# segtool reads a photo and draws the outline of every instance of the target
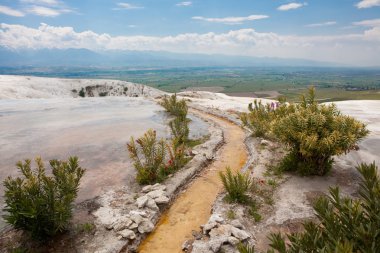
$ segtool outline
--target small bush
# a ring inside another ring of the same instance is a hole
[[[314,207],[319,223],[308,222],[304,223],[305,232],[301,233],[294,233],[287,235],[289,243],[285,243],[285,239],[279,233],[270,235],[271,247],[278,252],[282,253],[311,252],[379,252],[380,246],[380,180],[375,162],[369,165],[365,164],[356,167],[362,177],[359,186],[359,199],[354,199],[347,197],[341,197],[339,188],[330,188],[330,197],[325,196],[318,199],[315,204]]]
[[[290,152],[279,166],[285,170],[295,170],[304,175],[324,175],[331,168],[333,160],[331,156],[340,155],[349,151],[354,148],[357,142],[368,134],[365,125],[351,117],[342,115],[334,104],[326,105],[319,105],[315,99],[315,89],[311,88],[307,97],[302,96],[302,103],[293,106],[294,108],[286,113],[279,113],[273,125],[273,131],[279,141],[290,147]]]
[[[176,117],[176,118],[172,120],[169,124],[170,130],[171,128],[171,133],[173,138],[173,142],[178,146],[187,144],[189,140],[189,134],[188,119],[180,117]]]
[[[171,96],[165,96],[159,104],[164,107],[167,112],[176,117],[179,117],[185,119],[187,115],[188,109],[186,102],[184,99],[180,100],[178,100],[176,94],[175,94]]]
[[[78,94],[80,97],[85,97],[85,92],[83,87],[82,87]]]
[[[100,92],[99,95],[100,97],[104,97],[108,95],[108,92]]]
[[[186,156],[186,148],[184,144],[179,145],[173,140],[171,145],[167,144],[167,148],[169,156],[169,160],[164,168],[165,174],[169,174],[178,170],[184,166],[189,160]]]
[[[31,161],[26,159],[24,163],[20,161],[17,166],[24,178],[19,177],[15,178],[9,177],[4,181],[6,206],[3,210],[7,213],[4,217],[7,223],[11,224],[17,229],[21,229],[30,232],[33,238],[42,239],[55,235],[57,232],[61,232],[65,230],[72,215],[73,202],[77,196],[80,180],[86,171],[79,166],[77,157],[70,157],[67,162],[55,160],[50,160],[50,165],[52,169],[52,176],[45,175],[45,168],[41,158],[36,158],[37,168],[33,171],[31,168]]]
[[[237,246],[237,248],[239,252],[240,253],[255,253],[254,246],[251,246],[248,244],[239,243]]]
[[[219,171],[219,175],[221,179],[225,189],[227,192],[227,200],[233,202],[243,203],[247,203],[249,201],[249,197],[245,194],[250,188],[252,184],[252,181],[247,173],[241,174],[243,173],[237,172],[233,175],[231,169],[227,166],[225,173]]]
[[[134,162],[134,166],[137,171],[137,181],[141,184],[149,184],[157,182],[162,181],[162,172],[165,166],[166,147],[166,143],[163,139],[157,140],[156,132],[150,129],[142,136],[135,141],[133,136],[127,146],[131,158]]]
[[[85,223],[77,225],[77,228],[78,232],[83,233],[89,234],[93,232],[94,232],[94,231],[96,227],[93,223]]]
[[[240,114],[240,118],[244,126],[248,127],[253,133],[254,136],[259,137],[263,137],[267,135],[270,130],[270,125],[274,115],[273,114],[273,110],[269,104],[265,105],[262,104],[260,100],[258,103],[258,100],[254,100],[254,104],[250,103],[248,107],[249,111],[249,113],[242,113]]]

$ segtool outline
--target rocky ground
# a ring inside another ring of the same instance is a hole
[[[379,161],[378,150],[380,131],[380,112],[375,108],[380,108],[380,102],[354,102],[338,103],[338,107],[344,112],[353,115],[366,122],[373,133],[359,145],[360,149],[342,157],[337,157],[334,169],[327,177],[302,177],[292,174],[277,174],[273,169],[286,150],[278,144],[268,140],[252,138],[247,130],[246,146],[250,156],[243,169],[256,179],[250,193],[251,198],[255,200],[255,204],[243,205],[227,203],[224,199],[226,193],[220,193],[214,204],[208,222],[201,226],[198,231],[193,231],[194,238],[183,243],[183,251],[198,253],[223,252],[237,252],[236,244],[241,241],[254,245],[259,252],[265,252],[270,241],[266,238],[272,231],[293,232],[302,230],[302,221],[315,218],[311,204],[317,197],[327,193],[329,186],[339,185],[343,194],[355,196],[357,187],[358,175],[354,168],[355,163],[363,161],[368,162]],[[193,158],[185,167],[161,184],[132,188],[125,186],[106,191],[98,197],[78,204],[75,211],[75,216],[69,233],[59,236],[49,243],[45,244],[32,243],[24,233],[9,229],[0,236],[1,253],[13,248],[22,247],[36,249],[41,252],[134,252],[138,245],[155,226],[162,212],[166,210],[188,183],[208,164],[215,158],[215,152],[223,142],[223,133],[218,125],[210,123],[210,140],[194,148],[192,152]],[[38,83],[44,80],[34,77],[0,76],[3,99],[15,94],[22,99],[30,96],[45,97],[63,96],[76,98],[83,87],[87,96],[100,96],[106,92],[108,96],[136,96],[158,97],[164,94],[159,91],[124,82],[99,80],[89,83],[85,80],[72,81],[67,79],[45,80],[42,86]],[[189,101],[191,107],[226,119],[239,125],[238,113],[247,110],[247,105],[253,99],[231,97],[221,94],[188,91],[180,94]],[[4,84],[4,78],[22,83],[13,87]],[[52,84],[58,82],[57,88]]]

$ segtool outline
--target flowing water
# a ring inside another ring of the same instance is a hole
[[[222,188],[222,184],[217,173],[224,170],[228,166],[235,170],[240,170],[245,163],[247,158],[247,154],[244,142],[245,135],[243,130],[238,126],[231,123],[225,120],[198,112],[199,113],[222,126],[226,143],[219,151],[218,157],[205,171],[190,184],[186,191],[180,194],[173,204],[162,216],[154,231],[149,235],[141,245],[139,249],[140,253],[178,253],[182,252],[182,243],[189,239],[192,239],[192,230],[198,231],[201,225],[206,223],[210,215],[211,207]]]

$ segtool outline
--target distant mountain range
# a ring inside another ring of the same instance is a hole
[[[21,50],[15,51],[0,47],[0,67],[56,67],[60,66],[69,67],[198,67],[215,66],[244,67],[255,66],[262,67],[267,66],[271,67],[275,66],[314,67],[335,67],[340,65],[331,63],[300,59],[286,59],[278,58],[256,57],[217,55],[175,53],[160,51],[107,51],[97,52],[84,49],[62,49]]]

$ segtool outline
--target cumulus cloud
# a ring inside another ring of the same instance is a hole
[[[335,25],[338,23],[335,21],[328,21],[320,23],[315,23],[306,25],[306,27],[317,27],[330,26]]]
[[[307,5],[307,3],[300,3],[292,2],[294,3],[285,4],[278,7],[277,9],[281,11],[287,11],[300,8]]]
[[[178,3],[177,2],[176,6],[185,7],[191,6],[192,4],[192,2],[190,1],[186,1]]]
[[[359,2],[356,5],[356,7],[360,9],[365,8],[369,8],[377,6],[380,6],[380,0],[363,0]]]
[[[222,54],[267,57],[294,58],[300,58],[324,61],[339,62],[347,64],[364,65],[380,65],[379,54],[380,56],[380,30],[378,26],[374,27],[375,21],[356,22],[361,25],[370,26],[365,32],[352,34],[329,36],[305,36],[285,35],[269,32],[258,32],[253,29],[246,29],[234,30],[223,33],[187,33],[170,36],[112,36],[108,34],[99,34],[92,31],[77,32],[71,27],[59,27],[42,24],[37,28],[33,28],[22,25],[0,24],[0,46],[12,49],[30,49],[53,48],[61,49],[74,48],[84,48],[95,51],[110,50],[142,50],[165,51],[184,53]]]
[[[11,8],[6,6],[0,5],[0,13],[3,14],[10,16],[18,17],[22,17],[26,15],[22,12],[18,10],[14,9]]]
[[[128,3],[127,3],[122,2],[117,4],[118,6],[118,8],[114,8],[115,10],[119,10],[123,9],[127,10],[136,9],[141,9],[145,7],[135,5]]]
[[[215,23],[220,23],[232,25],[241,24],[246,21],[258,20],[267,18],[270,16],[264,15],[249,15],[251,16],[241,17],[235,17],[215,18],[208,18],[200,16],[196,16],[191,18],[194,20],[198,20]]]

